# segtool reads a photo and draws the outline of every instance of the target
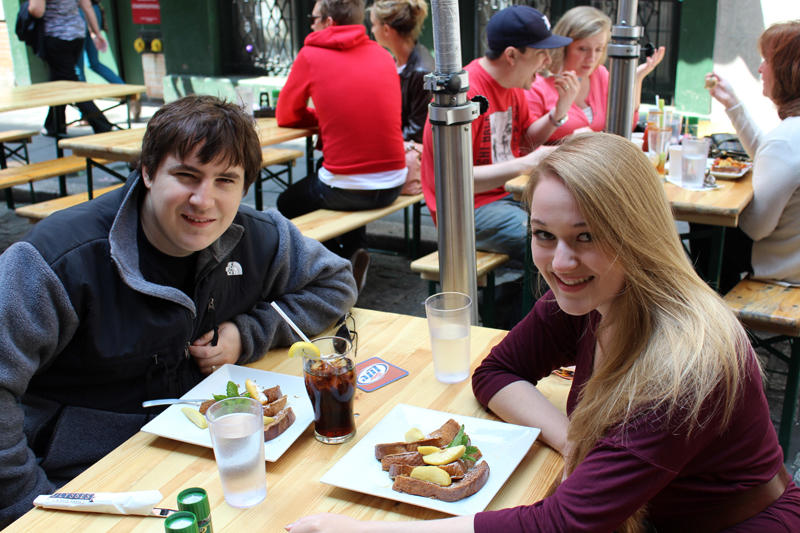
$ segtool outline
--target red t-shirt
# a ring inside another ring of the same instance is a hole
[[[521,147],[521,140],[526,130],[533,122],[523,90],[519,88],[506,89],[496,82],[493,77],[480,66],[478,58],[464,68],[469,74],[470,88],[467,95],[470,99],[476,95],[483,95],[489,100],[489,110],[472,123],[472,134],[473,166],[479,166],[503,162],[524,155],[523,148],[530,152],[530,147]],[[433,168],[433,146],[432,131],[428,120],[424,129],[421,180],[426,203],[435,220],[436,203],[435,194],[435,182]],[[486,192],[475,194],[475,208],[488,204],[508,195],[502,186]]]

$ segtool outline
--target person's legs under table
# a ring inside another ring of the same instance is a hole
[[[494,202],[475,209],[476,250],[506,254],[513,260],[524,263],[528,220],[528,215],[520,202],[516,201],[510,195]]]
[[[745,272],[752,273],[752,254],[753,240],[738,227],[726,228],[722,245],[722,250],[718,292],[723,295],[730,291],[741,279],[741,274]],[[709,273],[712,266],[712,238],[691,238],[690,243],[690,255],[696,270],[707,277],[713,275]],[[689,223],[691,233],[711,231],[717,228],[710,225],[694,223]]]

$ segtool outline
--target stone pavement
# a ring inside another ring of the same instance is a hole
[[[427,296],[427,284],[409,269],[410,261],[402,255],[404,250],[402,213],[396,213],[384,219],[368,225],[367,230],[371,248],[385,250],[396,254],[371,253],[371,263],[366,285],[355,305],[364,308],[424,317],[424,302]],[[787,365],[764,352],[759,354],[766,362],[767,397],[773,422],[778,427],[785,385]],[[0,252],[19,239],[31,226],[5,207],[5,202],[0,202]],[[0,130],[23,129],[39,129],[43,123],[47,109],[5,113],[0,118]],[[794,422],[791,448],[786,465],[796,482],[800,482],[800,426]],[[55,158],[54,139],[36,136],[30,150],[33,162]],[[423,215],[423,253],[428,253],[436,248],[436,231],[425,209]],[[37,201],[43,201],[47,195],[55,196],[58,190],[57,179],[36,182]],[[265,185],[264,207],[274,207],[280,188],[268,181]],[[85,175],[70,176],[68,188],[70,194],[86,190]],[[95,170],[93,182],[95,189],[110,185],[117,181]],[[70,136],[92,134],[89,127],[69,127]],[[305,177],[305,165],[302,158],[294,170],[295,181]],[[302,139],[278,146],[305,151],[305,143]],[[15,200],[19,203],[26,201],[27,187],[16,187]],[[124,110],[118,109],[108,115],[111,121],[124,121]],[[155,111],[155,107],[143,105],[142,120],[146,120]],[[253,188],[242,201],[247,205],[254,206]],[[115,163],[115,169],[124,174],[127,165]],[[788,342],[777,348],[789,354]],[[68,107],[68,118],[77,118],[77,114]],[[134,127],[144,127],[143,122]]]

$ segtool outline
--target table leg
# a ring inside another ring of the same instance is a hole
[[[306,137],[306,155],[307,173],[307,177],[310,177],[314,172],[314,150],[313,135]]]
[[[86,160],[87,190],[89,200],[93,199],[93,172],[92,168],[93,164],[93,160],[91,158],[87,158]]]
[[[721,276],[721,269],[723,258],[723,249],[725,234],[725,226],[715,226],[711,232],[711,241],[709,263],[708,281],[712,288],[719,291]]]
[[[54,134],[56,147],[57,158],[64,158],[64,153],[63,149],[59,145],[59,141],[61,140],[60,131],[60,126],[59,113],[55,112],[54,115],[54,124],[55,130]],[[59,193],[61,197],[67,196],[67,190],[66,175],[60,175],[59,178]]]
[[[794,416],[796,411],[798,396],[798,392],[800,389],[800,339],[796,338],[789,338],[791,348],[789,362],[789,367],[781,417],[780,421],[779,438],[779,443],[783,450],[784,454],[784,461],[788,460],[790,441],[792,430],[794,426]]]

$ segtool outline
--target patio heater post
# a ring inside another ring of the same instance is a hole
[[[608,111],[605,131],[630,139],[634,113],[633,107],[636,70],[640,53],[640,48],[638,41],[643,31],[642,27],[636,25],[637,19],[637,0],[619,0],[618,9],[617,24],[612,27],[611,36],[611,42],[608,46],[608,55],[610,62],[610,81],[608,97]]]
[[[443,292],[461,292],[472,297],[472,324],[478,325],[478,313],[475,236],[471,122],[480,115],[480,105],[466,99],[469,87],[468,73],[462,69],[458,4],[456,0],[433,0],[431,4],[434,35],[435,71],[425,77],[425,88],[434,92],[434,99],[428,108],[433,137],[433,150],[438,236],[440,279]]]

